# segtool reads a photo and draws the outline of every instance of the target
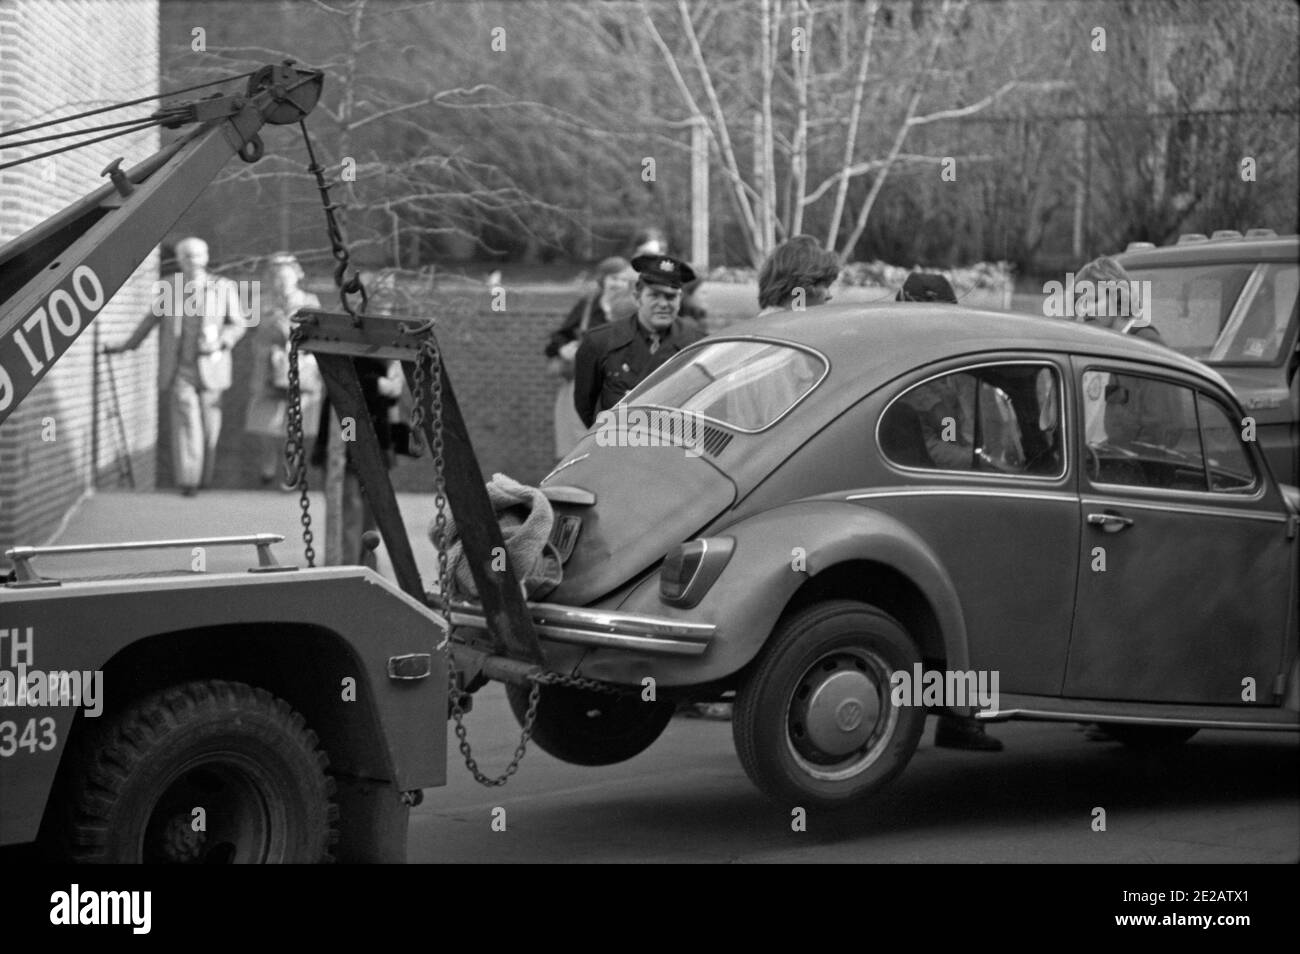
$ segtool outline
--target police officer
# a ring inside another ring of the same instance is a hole
[[[583,337],[575,358],[574,381],[574,406],[584,426],[591,427],[599,413],[614,406],[622,397],[680,350],[703,337],[703,333],[686,325],[678,316],[683,286],[696,278],[689,265],[670,256],[654,253],[637,255],[630,264],[639,275],[635,289],[636,315],[594,329]]]

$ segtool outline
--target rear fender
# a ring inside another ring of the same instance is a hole
[[[650,676],[664,686],[686,686],[718,681],[733,675],[757,656],[782,615],[800,590],[820,575],[842,565],[866,562],[887,566],[906,578],[919,590],[934,615],[942,638],[942,652],[950,668],[970,668],[962,607],[950,578],[931,550],[905,524],[866,506],[839,501],[815,500],[789,504],[752,517],[709,535],[732,537],[737,542],[730,562],[701,602],[691,610],[670,606],[659,598],[659,575],[651,573],[616,607],[623,611],[715,624],[718,632],[704,656],[691,658],[654,657],[622,650],[596,649],[587,654],[579,669],[584,676],[633,685]]]

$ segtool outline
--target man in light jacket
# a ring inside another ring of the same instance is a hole
[[[111,354],[136,349],[155,328],[159,329],[158,392],[169,396],[172,458],[176,482],[185,496],[194,496],[200,487],[211,485],[215,464],[215,454],[222,422],[222,395],[232,382],[232,351],[253,317],[244,312],[235,282],[207,274],[208,248],[203,240],[191,237],[178,242],[176,253],[183,280],[159,284],[151,310],[122,345],[104,349]]]

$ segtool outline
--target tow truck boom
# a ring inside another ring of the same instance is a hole
[[[83,331],[235,153],[250,163],[261,157],[263,149],[258,134],[263,125],[297,123],[313,110],[322,89],[323,72],[296,68],[290,62],[266,66],[252,74],[245,95],[221,96],[161,108],[152,116],[168,129],[195,122],[197,126],[125,173],[116,159],[102,173],[112,181],[0,248],[0,426]]]

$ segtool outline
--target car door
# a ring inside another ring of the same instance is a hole
[[[1058,356],[1008,355],[950,364],[905,379],[892,391],[876,427],[881,471],[869,488],[850,497],[899,518],[933,552],[954,584],[965,622],[971,668],[999,673],[999,692],[1050,694],[1059,690],[1065,666],[1076,577],[1079,533],[1078,503],[1072,473],[1073,444],[1064,432],[1068,418],[1062,395],[1071,368]]]
[[[1064,687],[1067,697],[1212,704],[1272,703],[1295,595],[1294,530],[1283,500],[1262,465],[1258,447],[1242,439],[1242,416],[1230,399],[1196,379],[1135,364],[1074,358],[1079,434],[1082,539],[1075,614]],[[1254,701],[1244,690],[1254,685]]]

